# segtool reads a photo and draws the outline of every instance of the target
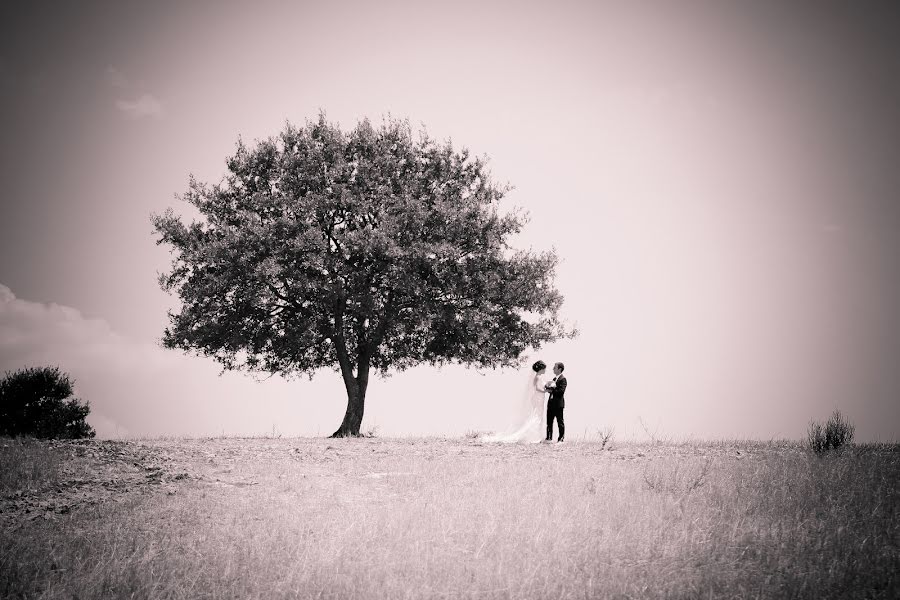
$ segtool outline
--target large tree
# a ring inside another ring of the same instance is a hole
[[[408,122],[389,118],[375,128],[366,119],[346,133],[322,116],[300,128],[288,124],[280,134],[249,148],[239,141],[223,181],[212,186],[192,179],[183,198],[199,211],[201,218],[187,224],[170,209],[152,219],[161,244],[170,245],[174,257],[171,271],[160,276],[160,286],[181,298],[181,312],[170,312],[163,345],[212,357],[226,369],[311,376],[318,370],[329,367],[340,372],[347,392],[347,411],[334,437],[359,435],[370,374],[401,370],[420,363],[440,365],[452,362],[483,367],[514,366],[526,349],[573,334],[558,318],[563,298],[553,285],[556,253],[516,251],[507,245],[528,219],[520,212],[501,213],[498,204],[508,189],[493,183],[484,160],[431,139],[423,132],[414,136]]]

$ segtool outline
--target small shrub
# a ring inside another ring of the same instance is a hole
[[[67,374],[61,373],[57,367],[42,367],[21,369],[11,373],[7,372],[0,382],[0,435],[11,436],[25,435],[40,438],[92,438],[95,434],[93,429],[85,420],[90,410],[89,405],[73,397],[73,384]]]
[[[817,453],[821,453],[841,447],[852,442],[855,427],[843,418],[840,411],[836,410],[824,425],[818,422],[811,422],[808,431],[808,444],[810,449]]]

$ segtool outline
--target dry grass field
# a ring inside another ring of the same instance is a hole
[[[900,598],[900,447],[859,445],[820,457],[793,443],[614,443],[611,447],[587,441],[556,445],[492,445],[472,439],[321,439],[235,438],[46,442],[3,438],[0,449],[0,598],[475,598]]]

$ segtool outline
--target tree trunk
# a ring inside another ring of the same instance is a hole
[[[358,378],[352,378],[351,383],[345,382],[348,399],[346,411],[342,422],[339,428],[330,437],[334,438],[347,437],[358,437],[360,434],[360,428],[363,417],[366,391],[366,385],[361,383]]]
[[[356,358],[356,372],[355,376],[352,361],[347,349],[342,330],[343,325],[342,310],[336,310],[335,325],[337,333],[334,337],[338,360],[347,393],[348,400],[346,412],[340,427],[330,437],[334,438],[343,437],[359,437],[364,411],[365,397],[367,388],[370,368],[369,355],[365,350],[365,344],[361,337],[358,345],[360,349]]]

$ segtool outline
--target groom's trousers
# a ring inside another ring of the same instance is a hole
[[[564,412],[564,407],[557,402],[548,402],[547,407],[547,431],[546,440],[552,440],[553,426],[553,419],[557,419],[557,424],[559,435],[557,440],[563,440],[565,435]]]

